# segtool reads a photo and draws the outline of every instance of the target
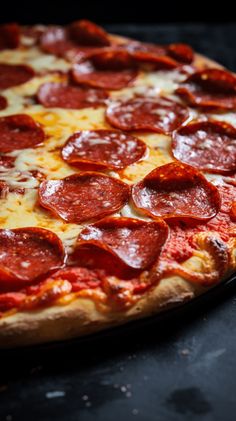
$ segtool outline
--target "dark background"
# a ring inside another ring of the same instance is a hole
[[[0,22],[13,21],[19,21],[23,23],[33,23],[37,22],[48,23],[67,23],[74,19],[87,18],[102,23],[153,22],[151,23],[166,22],[212,22],[223,21],[227,22],[235,20],[235,15],[233,9],[233,2],[228,0],[219,2],[208,0],[157,0],[153,1],[149,0],[78,0],[22,0],[4,1],[2,0],[0,18]]]

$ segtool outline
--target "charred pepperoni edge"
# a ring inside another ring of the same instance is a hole
[[[36,282],[43,278],[47,275],[57,270],[64,265],[66,257],[65,251],[62,243],[58,236],[51,231],[46,229],[34,227],[27,227],[23,228],[20,228],[9,230],[15,233],[29,233],[34,236],[43,237],[46,241],[50,243],[57,248],[57,253],[61,264],[59,264],[54,267],[49,268],[45,274],[39,276],[33,279],[25,279],[15,273],[12,273],[11,269],[5,267],[0,265],[0,278],[2,277],[6,278],[4,280],[0,280],[0,292],[5,291],[9,292],[13,289],[14,290],[29,285],[30,282]],[[7,231],[4,229],[0,229],[0,236],[3,231]],[[27,243],[23,246],[27,247]],[[28,258],[30,260],[30,254]]]
[[[145,214],[154,219],[157,218],[162,218],[169,221],[176,220],[185,220],[187,221],[192,219],[202,221],[200,220],[207,221],[215,216],[218,212],[220,208],[221,201],[219,192],[217,188],[212,184],[205,179],[205,178],[200,172],[190,165],[176,162],[171,162],[155,169],[148,174],[144,179],[133,185],[131,194],[132,202],[135,208]],[[135,197],[137,194],[137,190],[139,195],[147,181],[149,183],[154,178],[155,181],[155,175],[163,171],[163,167],[172,167],[173,175],[175,172],[175,168],[179,168],[185,171],[189,177],[191,173],[191,177],[194,182],[194,185],[197,185],[197,181],[208,190],[211,195],[211,200],[214,205],[214,213],[206,217],[200,217],[196,215],[189,215],[188,213],[180,215],[171,214],[155,216],[151,211],[138,206]]]
[[[226,135],[236,140],[236,130],[233,126],[226,122],[208,119],[207,121],[193,121],[186,125],[179,128],[172,133],[172,152],[174,157],[179,161],[183,162],[177,155],[175,152],[178,142],[178,135],[187,136],[193,134],[197,131],[201,129],[207,129],[209,128],[213,130],[215,129],[215,134]],[[231,170],[225,169],[218,169],[216,168],[212,169],[205,166],[204,167],[198,166],[197,169],[204,171],[216,173],[231,173],[235,168],[229,169]]]
[[[229,72],[221,69],[210,68],[193,73],[176,89],[175,93],[184,98],[190,105],[204,108],[215,109],[232,109],[236,108],[236,76]],[[213,96],[209,99],[201,99],[201,92],[202,90],[202,95],[206,93]],[[218,98],[219,93],[225,95],[225,98]],[[199,92],[195,89],[200,89],[200,92]]]
[[[91,171],[85,171],[87,172],[82,172],[68,176],[61,180],[59,181],[66,181],[68,180],[92,176],[98,177],[102,177],[108,179],[110,179],[118,185],[118,184],[121,186],[126,197],[126,200],[124,200],[124,204],[122,206],[129,200],[130,194],[130,186],[122,181],[118,179],[109,176],[102,173]],[[38,191],[38,195],[39,204],[43,207],[51,211],[55,216],[60,218],[64,221],[69,222],[59,215],[61,214],[55,210],[54,207],[47,203],[47,204],[44,203],[42,190],[45,189],[45,185],[52,180],[47,180],[49,181],[43,181],[40,185]],[[101,219],[106,216],[112,213],[118,212],[121,208],[121,206],[114,206],[113,210],[101,212],[101,216],[92,218],[90,220],[94,220]],[[82,223],[89,220],[85,218],[79,223]],[[74,222],[77,223],[78,225],[78,222]]]
[[[11,137],[13,132],[14,134],[14,130],[23,129],[29,130],[29,139],[32,135],[33,131],[36,136],[36,138],[32,144],[23,145],[23,148],[21,146],[19,141],[19,149],[15,147],[12,149],[10,144],[7,148],[2,148],[0,145],[0,152],[10,152],[14,150],[38,146],[44,142],[46,136],[44,132],[40,125],[30,116],[26,114],[17,114],[9,116],[0,117],[0,133],[2,128],[5,124],[9,129],[9,133]]]
[[[91,130],[92,133],[97,133],[101,135],[101,138],[104,134],[104,136],[117,134],[118,138],[121,135],[126,136],[127,140],[131,140],[136,143],[137,147],[141,148],[141,151],[135,160],[131,159],[130,158],[130,162],[123,165],[118,165],[110,164],[109,162],[94,160],[84,157],[85,158],[73,156],[73,151],[71,156],[66,153],[67,146],[73,147],[74,142],[82,135],[83,135],[83,131],[77,132],[70,136],[63,147],[61,153],[62,159],[69,164],[82,168],[82,169],[86,167],[86,169],[93,170],[99,169],[101,170],[108,169],[119,170],[124,168],[139,161],[144,155],[147,150],[146,144],[140,139],[136,137],[123,133],[119,131],[111,130],[105,130],[101,129],[99,130]],[[121,144],[125,140],[120,140]],[[123,155],[119,157],[122,158]],[[112,138],[111,141],[112,144]]]
[[[85,247],[86,253],[91,254],[96,254],[97,250],[107,253],[114,258],[114,265],[111,270],[116,272],[118,268],[120,276],[131,277],[152,266],[155,261],[157,260],[166,241],[168,236],[168,225],[160,218],[155,221],[147,222],[139,219],[120,217],[121,218],[111,217],[107,217],[90,226],[87,227],[79,234],[72,259],[76,259],[79,251]],[[102,239],[97,240],[95,239],[87,239],[82,237],[88,235],[87,231],[94,227],[98,228],[102,231],[111,229],[122,228],[122,227],[130,229],[142,226],[146,226],[151,225],[159,230],[160,230],[160,240],[162,240],[157,254],[153,257],[152,261],[137,267],[137,265],[131,265],[123,260],[113,248],[113,246],[105,243]],[[111,268],[104,268],[109,271]]]
[[[20,26],[16,23],[10,23],[6,24],[0,25],[0,50],[5,49],[14,49],[18,47],[20,42]]]

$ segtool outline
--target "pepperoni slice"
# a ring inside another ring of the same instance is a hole
[[[127,101],[119,101],[111,103],[106,110],[106,118],[111,125],[122,130],[132,131],[133,130],[147,130],[167,134],[171,132],[181,125],[188,117],[189,115],[187,108],[169,99],[163,97],[155,98],[141,98],[132,99]]]
[[[40,38],[40,47],[44,52],[67,58],[74,60],[79,58],[83,58],[100,48],[110,45],[108,34],[101,28],[89,21],[78,21],[71,24],[67,27],[55,26],[50,27],[44,32]]]
[[[131,164],[140,160],[146,151],[146,146],[143,141],[118,131],[103,130],[80,131],[71,136],[66,143],[62,151],[62,156],[64,160],[70,164],[87,169],[122,169]]]
[[[0,110],[2,110],[6,108],[8,104],[6,98],[2,96],[0,96]]]
[[[155,70],[168,70],[173,69],[179,66],[179,63],[175,60],[167,55],[166,48],[160,45],[139,42],[137,41],[132,41],[117,47],[124,51],[127,51],[134,62],[141,64],[149,63],[154,65]]]
[[[99,26],[92,22],[88,20],[81,20],[74,22],[68,26],[68,30],[70,38],[80,45],[97,46],[106,46],[110,45],[109,37],[107,33]]]
[[[135,206],[146,214],[155,217],[161,217],[167,219],[177,218],[182,219],[188,219],[207,220],[214,217],[217,213],[220,207],[220,197],[217,188],[207,181],[202,174],[190,166],[176,162],[172,162],[155,169],[150,173],[140,182],[133,186],[132,193],[133,202]]]
[[[64,56],[65,52],[69,50],[70,49],[74,48],[74,43],[69,40],[68,37],[66,29],[60,26],[51,26],[53,27],[49,27],[45,32],[44,31],[40,38],[40,47],[44,52],[52,54],[58,56]]]
[[[14,49],[18,47],[19,46],[20,38],[20,28],[18,24],[14,23],[8,23],[10,24],[6,24],[0,25],[0,50],[7,49]]]
[[[86,173],[74,174],[61,180],[55,180],[43,181],[39,188],[39,196],[40,204],[46,208],[50,209],[55,214],[67,222],[70,222],[79,224],[83,222],[98,219],[118,211],[122,208],[129,198],[130,192],[129,186],[117,179],[95,172],[84,172]]]
[[[133,276],[135,272],[144,270],[148,268],[157,260],[168,235],[168,228],[163,220],[151,222],[129,218],[118,218],[110,217],[100,221],[83,229],[78,238],[75,250],[72,257],[76,261],[85,266],[92,268],[101,268],[111,274],[126,277]]]
[[[204,121],[191,123],[179,129],[173,134],[172,149],[174,156],[179,160],[205,171],[224,174],[224,173],[236,170],[236,129],[232,126],[224,122],[214,121]]]
[[[98,49],[89,56],[90,61],[92,62],[96,69],[103,70],[113,70],[113,71],[129,69],[137,67],[134,60],[129,52],[125,50],[119,49],[118,47],[114,48],[113,46],[108,48]]]
[[[62,243],[57,235],[46,229],[31,227],[10,230],[4,229],[0,230],[0,288],[4,290],[6,287],[8,291],[12,288],[20,287],[31,282],[38,280],[43,276],[54,270],[60,269],[64,262],[64,251]]]
[[[104,90],[88,89],[84,89],[72,86],[51,82],[53,83],[46,83],[40,86],[37,96],[38,101],[45,107],[49,108],[54,107],[69,109],[80,109],[90,107],[95,107],[99,106],[104,105],[106,98],[107,100],[108,94]]]
[[[10,64],[0,63],[0,89],[6,89],[25,83],[31,79],[32,79],[34,75],[34,71],[33,70],[30,66],[26,65],[20,65]]]
[[[175,44],[170,44],[167,48],[167,50],[168,54],[176,60],[182,63],[189,64],[191,64],[194,58],[194,53],[192,49],[189,45],[185,44],[177,43],[173,43]]]
[[[104,70],[96,70],[88,61],[87,63],[75,64],[72,70],[72,78],[77,84],[99,88],[114,90],[118,90],[128,86],[133,82],[137,75],[137,70],[134,69],[117,71]]]
[[[176,91],[176,93],[185,99],[190,105],[200,107],[226,109],[232,109],[236,108],[236,76],[229,72],[219,69],[207,69],[193,73],[188,77],[184,83]]]
[[[42,129],[30,116],[23,114],[19,114],[17,115],[13,115],[0,118],[0,152],[4,153],[9,152],[20,149],[31,148],[41,144],[44,141],[45,137],[44,131]]]

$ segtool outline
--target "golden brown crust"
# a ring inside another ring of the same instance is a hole
[[[79,298],[66,305],[58,305],[43,309],[18,312],[0,320],[0,347],[4,348],[62,340],[85,335],[114,326],[120,325],[132,320],[146,317],[181,304],[194,298],[208,290],[196,283],[190,282],[178,275],[163,278],[155,288],[151,289],[131,307],[126,310],[101,312],[92,300],[87,298]],[[220,65],[202,56],[197,54],[194,63],[195,66],[200,69],[208,66],[221,67]],[[229,273],[229,268],[230,262],[223,272],[220,276],[222,281]]]
[[[200,287],[197,288],[179,277],[173,276],[162,280],[155,289],[149,292],[132,307],[125,311],[103,313],[97,310],[96,306],[92,300],[88,299],[80,298],[65,306],[55,306],[48,308],[35,311],[19,312],[0,321],[0,347],[3,348],[27,345],[67,339],[85,335],[114,326],[120,325],[132,320],[146,317],[159,312],[165,309],[170,308],[188,301],[198,295],[201,289]]]

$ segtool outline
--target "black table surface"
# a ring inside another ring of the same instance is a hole
[[[234,281],[217,289],[203,298],[181,310],[172,312],[162,317],[153,318],[147,322],[137,322],[128,327],[119,328],[105,334],[100,334],[85,340],[79,340],[61,344],[0,353],[0,421],[93,421],[140,420],[153,421],[166,420],[170,421],[201,420],[236,420],[236,287]],[[200,52],[216,60],[232,70],[236,71],[236,25],[232,24],[207,25],[203,24],[169,24],[154,26],[133,24],[124,26],[118,25],[106,25],[110,31],[137,38],[141,40],[161,43],[178,42],[187,42]]]

